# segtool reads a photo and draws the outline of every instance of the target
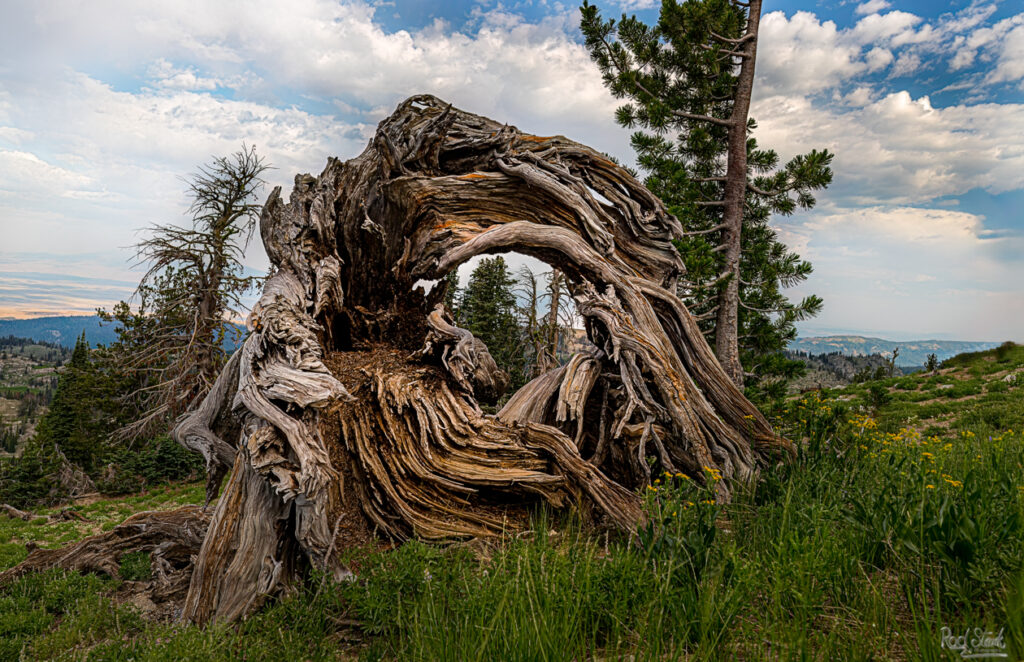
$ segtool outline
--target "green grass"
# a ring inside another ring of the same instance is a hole
[[[203,485],[198,483],[165,485],[131,497],[99,500],[87,505],[75,505],[32,510],[41,517],[27,522],[0,515],[0,571],[17,564],[26,557],[25,542],[32,542],[43,548],[57,548],[98,532],[111,529],[132,514],[148,510],[165,510],[191,503],[202,503],[205,494]],[[47,523],[45,516],[63,509],[67,507],[84,517],[86,521],[73,520]]]
[[[1003,630],[1010,660],[1024,655],[1024,389],[987,389],[1015,358],[1014,349],[1003,369],[974,375],[973,368],[993,362],[992,353],[978,355],[949,374],[882,380],[892,399],[875,411],[864,409],[871,390],[866,385],[789,401],[770,412],[780,430],[801,444],[795,461],[765,469],[755,483],[737,485],[732,503],[720,506],[709,499],[710,492],[684,477],[663,475],[643,496],[650,521],[633,540],[587,529],[571,516],[538,512],[530,534],[484,546],[405,544],[391,551],[347,550],[357,580],[335,586],[314,576],[298,592],[267,607],[241,624],[205,628],[147,621],[130,605],[116,604],[114,580],[52,572],[25,578],[0,593],[0,659],[183,660],[385,659],[390,660],[959,660],[941,647],[941,628]],[[201,485],[178,486],[80,508],[98,527],[112,526],[127,513],[202,499]],[[0,522],[0,565],[19,560],[25,539],[51,545],[82,533],[78,523]],[[147,555],[122,558],[124,579],[144,581],[150,570]],[[940,396],[936,384],[964,382],[978,393],[958,400]]]

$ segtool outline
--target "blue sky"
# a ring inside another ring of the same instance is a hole
[[[462,107],[541,134],[560,133],[632,162],[627,133],[612,121],[615,106],[580,42],[577,4],[548,1],[338,2],[323,0],[145,3],[96,0],[85,4],[40,0],[30,3],[5,3],[0,31],[0,317],[89,312],[128,296],[140,274],[131,268],[132,248],[150,224],[186,221],[183,177],[210,158],[252,143],[276,166],[270,182],[288,187],[296,172],[319,172],[331,155],[349,159],[361,151],[379,121],[408,95],[429,91]],[[801,325],[802,334],[860,333],[899,339],[924,337],[1024,341],[1024,4],[1018,2],[793,1],[764,3],[752,115],[759,120],[758,141],[787,157],[822,146],[836,153],[834,182],[814,210],[775,220],[781,236],[815,266],[815,274],[792,295],[815,292],[826,300],[822,315]],[[657,18],[656,2],[641,0],[597,3],[608,16],[634,12],[651,23]],[[267,259],[257,244],[246,253],[250,268],[266,269]]]

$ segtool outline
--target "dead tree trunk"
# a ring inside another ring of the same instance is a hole
[[[651,193],[607,157],[560,136],[540,137],[453,108],[431,96],[406,100],[380,127],[366,150],[348,162],[331,159],[319,177],[299,175],[287,203],[275,189],[264,207],[259,229],[273,268],[250,319],[251,333],[206,402],[174,430],[178,441],[203,452],[213,474],[233,467],[193,571],[184,616],[197,622],[237,619],[311,566],[344,577],[348,571],[336,560],[338,547],[367,535],[438,540],[497,534],[524,525],[531,501],[580,508],[590,519],[630,530],[643,518],[637,490],[649,481],[652,470],[684,471],[699,479],[702,466],[718,469],[725,478],[743,479],[773,453],[791,450],[723,370],[674,290],[683,264],[669,240],[680,235],[680,225]],[[445,288],[416,288],[419,280],[437,281],[474,255],[514,251],[535,256],[563,272],[595,349],[533,380],[514,395],[496,417],[482,414],[477,401],[496,398],[508,383],[481,341],[453,324],[439,301]]]

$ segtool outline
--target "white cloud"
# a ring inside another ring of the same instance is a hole
[[[922,62],[920,55],[912,52],[903,52],[898,58],[892,68],[890,74],[893,77],[906,76],[915,72],[921,68]]]
[[[835,152],[835,181],[824,198],[840,204],[920,204],[938,197],[960,194],[977,187],[996,193],[1024,188],[1024,149],[1020,140],[1024,132],[1024,105],[982,104],[933,108],[927,96],[915,99],[906,92],[892,93],[860,108],[843,110],[800,98],[778,96],[758,101],[752,111],[759,120],[758,140],[777,149],[784,159],[812,148],[826,147]]]
[[[887,49],[879,47],[874,47],[866,54],[865,58],[867,65],[867,71],[871,73],[879,71],[890,65],[893,61],[894,57],[891,51]]]
[[[913,27],[919,24],[923,20],[918,16],[904,11],[892,11],[885,14],[873,14],[860,19],[849,33],[852,39],[858,43],[863,44],[904,43],[913,38],[914,32]]]
[[[973,31],[962,39],[956,41],[954,45],[955,53],[950,63],[950,70],[956,71],[972,65],[982,52],[989,60],[993,58],[1008,35],[1015,27],[1024,25],[1024,14],[1019,14],[1002,20],[991,26],[980,27]]]
[[[374,127],[367,124],[347,124],[331,117],[317,116],[295,109],[281,109],[250,102],[221,99],[203,93],[175,91],[120,92],[84,74],[72,74],[63,80],[55,80],[46,88],[15,88],[21,103],[11,111],[13,120],[37,137],[16,150],[0,150],[0,199],[6,204],[0,213],[5,250],[61,252],[131,247],[138,239],[135,231],[152,223],[181,222],[187,203],[182,178],[214,155],[231,153],[245,142],[254,145],[276,168],[267,178],[288,190],[295,172],[319,171],[331,154],[355,155],[365,144]],[[259,266],[266,263],[258,248],[250,257]],[[131,249],[124,248],[124,260],[131,256]],[[43,153],[55,154],[44,160]]]
[[[149,78],[155,82],[158,87],[163,88],[198,91],[205,90],[214,90],[223,85],[217,79],[202,77],[197,74],[195,68],[182,68],[176,67],[164,58],[160,58],[151,65],[147,71]]]
[[[67,177],[89,176],[73,186],[57,176],[33,178],[64,203],[22,200],[0,218],[8,250],[61,249],[72,240],[91,249],[109,245],[130,246],[138,240],[132,231],[149,223],[177,221],[185,205],[181,178],[214,155],[230,153],[244,141],[255,145],[277,168],[270,177],[287,192],[295,172],[319,172],[329,155],[350,158],[363,149],[377,122],[409,95],[428,91],[467,109],[546,135],[561,133],[629,160],[628,133],[613,127],[615,101],[606,90],[584,47],[566,34],[575,17],[556,16],[533,24],[503,10],[477,14],[477,34],[454,33],[437,23],[421,31],[387,33],[373,21],[373,8],[360,2],[340,4],[326,0],[301,0],[284,9],[274,2],[123,4],[110,2],[70,5],[44,1],[12,8],[10,19],[18,30],[0,29],[0,58],[16,53],[23,66],[6,73],[0,103],[1,139],[25,138],[13,148],[29,157],[57,153]],[[68,70],[64,62],[78,62],[98,52],[112,62],[133,64],[141,89],[133,90],[124,70],[117,89],[97,78]],[[21,170],[0,166],[0,190],[24,191]],[[51,228],[61,224],[93,224],[92,232],[55,234]],[[318,115],[295,108],[292,102],[324,106],[344,116]],[[39,213],[53,220],[34,228],[24,220]],[[208,93],[224,87],[231,89],[235,100]],[[250,259],[266,264],[258,249]]]
[[[48,162],[29,152],[9,150],[0,150],[0,193],[9,196],[31,194],[40,194],[59,195],[69,190],[92,185],[95,181],[87,176]]]
[[[872,88],[866,86],[862,86],[856,88],[842,98],[843,102],[848,105],[853,106],[862,107],[871,102],[874,96]]]
[[[995,83],[1013,81],[1024,79],[1024,24],[1014,28],[1002,39],[998,52],[998,58],[995,69],[990,74],[989,81]]]
[[[386,32],[373,20],[375,8],[362,2],[337,3],[330,0],[296,0],[285,7],[271,0],[214,3],[135,3],[127,8],[113,1],[73,5],[43,0],[15,9],[24,25],[34,27],[0,48],[33,68],[44,66],[53,57],[75,60],[98,50],[117,61],[157,62],[154,72],[167,88],[199,90],[230,82],[247,72],[259,71],[260,80],[239,85],[241,94],[278,106],[290,95],[301,95],[303,99],[366,108],[393,108],[398,101],[414,93],[431,92],[464,108],[522,124],[523,128],[547,132],[564,131],[566,117],[580,128],[574,135],[604,150],[627,147],[624,140],[608,141],[605,128],[616,104],[605,88],[584,47],[569,37],[578,19],[573,10],[532,23],[502,9],[476,13],[474,35],[448,31],[438,22],[418,32]],[[37,61],[24,54],[38,49],[37,42],[48,47]],[[261,99],[259,93],[287,97]]]
[[[813,282],[800,286],[798,294],[814,292],[825,296],[824,312],[812,321],[813,326],[852,329],[874,326],[881,334],[910,335],[932,332],[979,340],[1021,339],[1020,329],[1024,328],[1024,311],[1012,302],[1019,297],[1019,282],[1024,276],[1024,264],[991,260],[1001,240],[984,239],[983,218],[973,214],[943,209],[882,206],[817,213],[789,232],[800,238],[801,255],[816,267]]]
[[[658,4],[658,0],[620,0],[619,5],[623,11],[633,11],[653,8]]]
[[[833,21],[821,22],[815,15],[808,12],[798,12],[788,19],[781,10],[767,14],[762,18],[758,40],[758,93],[766,95],[777,94],[809,94],[829,88],[865,70],[866,65],[859,60],[859,46],[844,42]]]
[[[32,132],[14,127],[0,126],[0,140],[5,141],[11,144],[17,145],[32,139],[34,135]]]
[[[855,13],[860,15],[869,14],[874,14],[891,6],[891,3],[887,0],[869,0],[857,6]]]
[[[532,24],[506,9],[476,10],[463,33],[439,21],[421,30],[387,32],[374,21],[374,7],[361,1],[297,0],[285,6],[271,0],[153,3],[39,1],[8,6],[0,33],[0,60],[20,63],[5,71],[0,93],[0,192],[0,221],[5,250],[64,252],[132,245],[138,238],[131,231],[148,223],[179,220],[186,203],[180,177],[211,157],[251,142],[279,168],[270,177],[287,191],[294,173],[320,170],[329,154],[349,158],[362,148],[377,122],[410,93],[431,92],[465,108],[540,134],[562,133],[629,161],[628,133],[611,120],[615,105],[582,45],[573,39],[578,14],[570,9]],[[1011,238],[987,238],[981,217],[926,209],[928,201],[980,187],[994,193],[1024,188],[1024,105],[981,104],[934,108],[928,98],[888,90],[878,73],[926,72],[936,61],[963,68],[985,63],[1002,82],[1019,79],[1017,33],[1024,14],[987,26],[993,4],[979,5],[929,21],[874,0],[858,7],[859,21],[845,30],[808,12],[766,14],[761,22],[754,113],[760,123],[757,138],[786,158],[819,146],[834,150],[836,179],[804,226],[796,219],[786,235],[817,267],[810,289],[827,295],[826,320],[835,311],[856,311],[873,318],[917,312],[940,328],[937,312],[993,301],[1010,310],[997,276],[1008,277],[991,255],[1010,246]],[[870,285],[877,281],[918,294],[928,304],[896,310]],[[623,0],[628,10],[658,4],[652,0]],[[951,291],[989,292],[940,298],[938,287]],[[942,269],[963,263],[959,282]],[[865,292],[844,289],[844,278],[859,284]]]

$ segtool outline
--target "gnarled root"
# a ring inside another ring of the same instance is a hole
[[[144,588],[154,602],[176,601],[182,598],[190,580],[194,561],[206,536],[211,515],[199,506],[185,506],[174,510],[137,513],[108,532],[91,536],[77,543],[61,549],[32,549],[25,560],[0,574],[0,589],[30,572],[39,572],[53,568],[85,572],[98,572],[120,579],[119,563],[123,555],[135,552],[147,552],[151,554],[152,581]]]

